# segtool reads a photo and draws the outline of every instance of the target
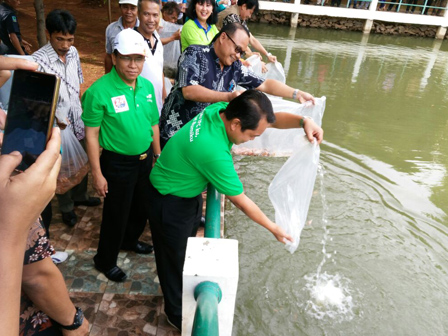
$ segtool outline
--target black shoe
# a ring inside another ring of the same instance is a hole
[[[125,250],[132,251],[139,254],[149,254],[153,252],[153,246],[149,244],[139,241],[138,241],[136,245],[132,247],[126,246],[122,246],[122,248],[120,249]]]
[[[95,263],[95,267],[98,271],[102,273],[110,280],[116,282],[123,282],[127,279],[127,275],[122,270],[122,269],[117,266],[115,266],[112,268],[108,270],[106,270],[100,267]]]
[[[101,202],[100,198],[96,197],[89,197],[87,200],[83,201],[75,201],[74,204],[75,206],[79,206],[82,205],[91,207],[100,205],[101,203]]]
[[[76,225],[77,221],[77,217],[74,211],[72,210],[73,211],[66,212],[62,212],[62,221],[67,225],[70,227],[74,227]]]

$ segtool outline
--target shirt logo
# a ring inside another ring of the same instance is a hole
[[[13,22],[17,22],[17,20],[16,16],[13,16],[11,17]]]
[[[123,96],[112,97],[111,99],[116,113],[125,112],[125,111],[129,111],[129,108],[125,95],[121,95]]]
[[[149,94],[145,97],[147,98],[147,102],[152,102],[150,103],[154,102],[152,100],[152,94]]]

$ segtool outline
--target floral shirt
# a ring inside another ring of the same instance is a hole
[[[235,91],[237,84],[247,89],[257,88],[264,82],[263,78],[259,77],[238,61],[233,62],[231,66],[226,66],[221,70],[219,59],[214,50],[213,44],[207,46],[193,45],[189,46],[180,56],[178,64],[178,72],[175,83],[163,106],[159,123],[161,143],[164,144],[184,125],[205,109],[210,103],[197,102],[185,99],[182,93],[182,88],[193,85],[199,85],[212,90],[222,92],[230,92]]]
[[[19,334],[20,336],[43,335],[61,335],[59,329],[54,327],[49,317],[44,313],[36,308],[28,296],[22,291],[21,296],[20,319],[20,327]],[[53,248],[50,244],[49,240],[43,227],[42,220],[39,218],[32,226],[28,235],[24,263],[26,265],[40,261],[51,256],[54,252]]]

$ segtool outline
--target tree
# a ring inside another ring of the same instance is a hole
[[[34,5],[36,14],[37,24],[37,36],[39,47],[40,48],[46,44],[47,43],[45,29],[45,16],[44,5],[43,0],[34,0]]]

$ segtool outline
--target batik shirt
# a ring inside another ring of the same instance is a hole
[[[233,92],[238,84],[246,89],[257,88],[265,81],[246,67],[242,65],[240,61],[236,61],[229,66],[225,66],[221,71],[219,60],[212,45],[208,46],[192,45],[187,48],[181,55],[178,65],[179,70],[176,79],[175,83],[163,106],[159,126],[162,145],[184,125],[205,109],[210,103],[197,102],[185,99],[182,93],[182,88],[194,85],[199,85],[212,90],[220,92]]]

